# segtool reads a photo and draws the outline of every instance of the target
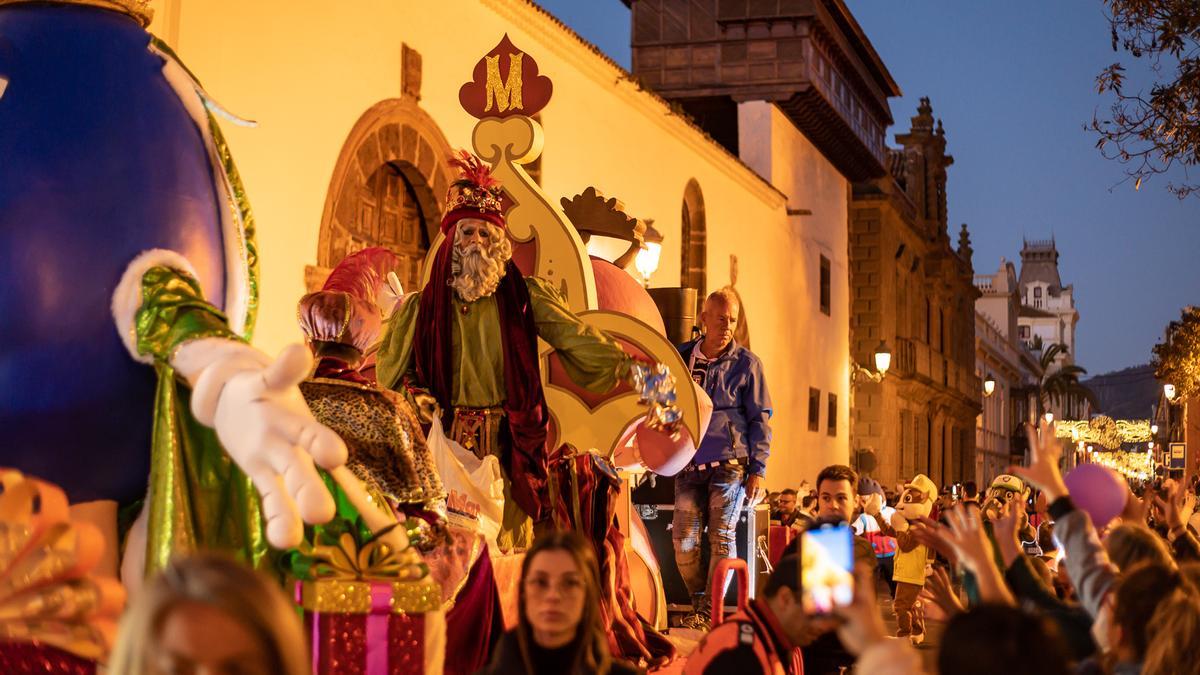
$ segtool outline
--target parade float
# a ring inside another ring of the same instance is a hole
[[[215,548],[281,579],[306,618],[316,672],[471,672],[483,664],[498,632],[515,622],[516,580],[526,539],[504,535],[505,514],[527,476],[539,478],[520,505],[536,529],[575,528],[593,542],[601,567],[604,612],[614,653],[649,664],[668,661],[673,649],[655,630],[666,623],[656,564],[628,504],[627,470],[672,474],[686,464],[706,423],[704,394],[688,384],[676,389],[672,375],[685,369],[642,285],[613,263],[590,257],[576,226],[522,168],[539,158],[545,139],[534,115],[549,103],[554,85],[507,36],[479,60],[459,96],[465,111],[478,119],[471,139],[476,187],[486,187],[513,246],[512,265],[579,333],[621,348],[620,367],[606,387],[581,386],[578,360],[530,331],[517,332],[532,348],[525,369],[540,431],[523,439],[524,464],[462,446],[445,400],[419,418],[425,398],[408,380],[396,392],[376,381],[376,349],[409,292],[390,282],[386,255],[379,254],[302,300],[298,317],[309,342],[271,358],[249,345],[258,301],[253,216],[219,122],[243,123],[217,105],[168,47],[145,31],[151,14],[142,0],[0,0],[0,232],[5,253],[3,304],[11,329],[0,354],[5,431],[3,464],[62,486],[62,521],[67,503],[88,546],[89,568],[120,575],[128,593],[175,556]],[[68,656],[103,663],[118,593],[109,590],[71,616],[90,640]],[[31,615],[16,617],[0,654],[61,648]],[[28,528],[29,508],[5,504],[3,526]],[[440,239],[431,248],[424,279],[438,274]],[[426,367],[418,384],[434,391],[439,370]],[[394,446],[397,466],[381,463],[380,443]],[[414,313],[418,335],[432,318]]]

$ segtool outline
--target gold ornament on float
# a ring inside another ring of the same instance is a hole
[[[492,166],[492,174],[503,187],[507,233],[516,245],[534,241],[536,248],[531,274],[550,282],[563,296],[570,310],[586,323],[666,366],[671,374],[689,372],[672,343],[652,327],[627,314],[600,309],[593,269],[583,238],[563,209],[546,195],[524,169],[542,154],[544,139],[542,127],[532,116],[549,104],[554,87],[550,78],[541,74],[536,60],[519,48],[505,35],[494,48],[476,63],[471,80],[460,87],[459,98],[464,109],[479,120],[472,133],[472,147],[480,160]],[[677,410],[648,409],[637,391],[619,389],[597,405],[589,404],[573,391],[550,379],[553,348],[539,339],[542,378],[547,405],[558,434],[554,445],[569,444],[582,449],[594,449],[608,458],[628,441],[631,427],[651,412],[651,425],[668,422],[656,412],[665,412],[673,420],[668,427],[684,429],[693,440],[699,438],[701,426],[699,398],[692,386],[677,387]],[[425,266],[422,285],[429,280],[433,260],[444,236],[440,234],[432,242]]]

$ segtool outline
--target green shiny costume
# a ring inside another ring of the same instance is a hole
[[[534,277],[525,277],[538,336],[554,348],[568,376],[578,385],[594,393],[607,393],[627,376],[632,360],[616,341],[600,330],[584,323],[568,307],[560,293],[547,281]],[[451,386],[453,406],[473,408],[499,407],[505,402],[504,358],[498,306],[495,297],[490,295],[467,304],[452,293],[452,361],[455,365]],[[413,356],[414,336],[419,315],[420,293],[413,293],[388,321],[378,354],[376,372],[380,385],[402,392],[406,378],[414,386],[425,387],[426,383],[417,381]],[[532,534],[527,517],[509,496],[506,483],[505,523],[499,541],[501,548],[528,546]],[[520,477],[507,476],[510,481]]]
[[[219,338],[244,341],[230,330],[225,315],[205,300],[197,281],[185,272],[160,265],[149,270],[142,276],[142,302],[134,318],[138,353],[153,358],[158,381],[152,436],[152,458],[147,502],[148,518],[146,573],[149,577],[164,568],[173,556],[202,549],[220,549],[255,567],[266,568],[268,551],[258,493],[247,476],[231,460],[221,446],[214,431],[195,420],[190,411],[190,389],[179,379],[170,363],[179,347],[189,340]]]

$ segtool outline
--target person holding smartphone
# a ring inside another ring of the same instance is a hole
[[[858,572],[864,572],[869,575],[876,565],[876,557],[870,542],[863,536],[853,536],[853,531],[849,528],[860,505],[858,490],[859,476],[851,467],[843,465],[830,465],[821,470],[817,478],[818,513],[813,527],[846,525],[850,536],[850,544],[854,566]],[[836,632],[836,622],[825,617],[809,621],[808,630],[813,640],[803,647],[804,672],[808,675],[823,675],[827,673],[838,674],[841,668],[848,668],[854,664],[855,657],[843,644]],[[795,543],[798,550],[803,544],[797,539]]]

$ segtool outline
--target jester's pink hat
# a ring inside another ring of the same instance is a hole
[[[390,310],[390,303],[385,297],[390,290],[388,275],[398,264],[398,257],[388,249],[376,247],[362,250],[343,259],[333,270],[321,290],[304,296],[299,302],[298,321],[317,356],[338,356],[347,361],[355,361],[374,350],[380,338],[385,313]]]

